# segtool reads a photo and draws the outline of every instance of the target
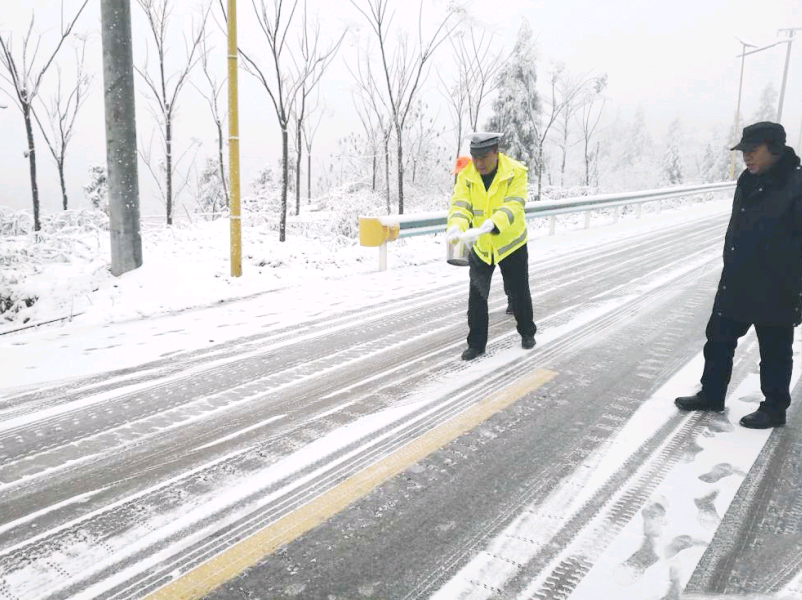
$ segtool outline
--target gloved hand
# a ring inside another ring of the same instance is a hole
[[[460,238],[461,232],[460,228],[457,226],[451,226],[446,232],[446,241],[453,244],[457,242]]]
[[[494,230],[495,226],[494,222],[490,219],[486,219],[479,228],[480,233],[490,233]]]
[[[483,234],[492,232],[495,226],[492,220],[488,219],[480,226],[476,228],[470,228],[459,236],[461,240],[466,243],[474,243],[478,237]]]

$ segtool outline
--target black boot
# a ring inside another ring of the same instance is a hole
[[[534,347],[536,343],[535,338],[534,336],[522,336],[522,348],[526,349],[530,349]]]
[[[484,354],[485,351],[486,350],[472,347],[468,347],[461,355],[462,360],[468,361],[472,360],[481,355]]]
[[[746,428],[755,429],[764,429],[782,426],[786,424],[786,414],[785,410],[773,410],[767,409],[761,406],[758,410],[743,417],[740,421],[740,425]]]
[[[679,409],[687,411],[705,411],[722,412],[724,409],[724,402],[713,402],[707,398],[703,391],[701,391],[692,396],[679,397],[675,399],[675,404]]]

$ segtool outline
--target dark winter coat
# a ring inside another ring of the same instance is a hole
[[[791,148],[785,148],[780,160],[765,173],[756,176],[744,170],[737,183],[730,222],[726,233],[723,257],[724,265],[713,310],[726,318],[746,323],[770,325],[798,325],[802,320],[802,170],[799,159]]]

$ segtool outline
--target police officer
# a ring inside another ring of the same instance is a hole
[[[724,265],[711,316],[706,329],[707,342],[704,347],[705,365],[701,379],[702,389],[696,395],[676,398],[675,404],[683,410],[723,411],[727,387],[731,376],[734,352],[739,339],[754,325],[759,342],[761,391],[765,397],[756,411],[743,417],[739,423],[746,428],[764,429],[784,425],[789,404],[794,327],[802,321],[802,170],[799,159],[792,148],[786,146],[786,134],[780,123],[760,122],[744,127],[741,141],[732,149],[742,151],[746,168],[738,179],[730,222],[726,233],[723,259]]]
[[[466,167],[471,163],[471,158],[467,156],[458,156],[455,162],[455,164],[452,170],[452,174],[456,176]],[[509,315],[514,315],[514,311],[511,298],[505,284],[504,292],[507,297],[507,305],[505,313]]]
[[[500,268],[507,292],[512,301],[518,331],[521,336],[523,349],[532,349],[535,345],[536,326],[534,322],[528,274],[527,231],[524,210],[527,193],[527,167],[498,151],[501,134],[497,132],[478,132],[469,135],[472,160],[457,176],[448,216],[446,239],[453,244],[460,239],[473,245],[469,257],[469,274],[470,282],[468,315],[469,333],[467,339],[468,347],[462,354],[462,360],[471,360],[485,352],[488,334],[488,297],[492,275],[497,264]]]

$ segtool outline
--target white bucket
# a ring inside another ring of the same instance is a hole
[[[446,242],[446,246],[447,262],[452,265],[461,266],[468,266],[469,263],[468,258],[473,244],[463,242],[462,240],[458,240],[454,243]]]

